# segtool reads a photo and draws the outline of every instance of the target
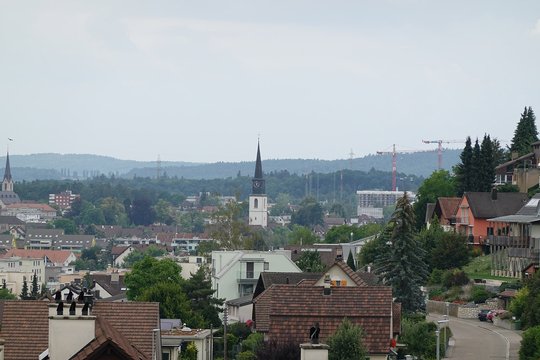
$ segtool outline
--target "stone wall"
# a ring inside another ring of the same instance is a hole
[[[426,308],[428,313],[435,313],[443,315],[447,314],[447,305],[448,307],[448,315],[459,318],[477,318],[478,312],[482,309],[490,309],[490,310],[498,308],[498,299],[493,299],[488,301],[484,304],[460,304],[450,303],[439,301],[428,300]]]

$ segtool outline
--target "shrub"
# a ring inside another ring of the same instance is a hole
[[[535,326],[530,328],[523,332],[521,346],[519,352],[519,360],[535,360],[540,359],[540,326]]]
[[[300,358],[300,347],[295,343],[290,342],[284,343],[273,341],[268,341],[261,346],[256,353],[256,358],[259,360],[296,360]]]
[[[256,360],[257,358],[255,354],[253,352],[249,351],[245,351],[238,353],[238,354],[236,358],[238,360]]]
[[[459,286],[466,285],[470,280],[464,271],[456,269],[450,269],[452,270],[447,270],[443,275],[442,283],[446,288],[450,288],[455,286]]]
[[[243,341],[241,345],[243,351],[249,351],[255,354],[258,349],[263,343],[264,339],[264,335],[261,333],[253,333],[248,336],[246,340]]]
[[[437,269],[433,269],[433,270],[430,275],[428,282],[431,285],[435,285],[442,284],[442,278],[444,273],[443,270]]]
[[[493,294],[488,291],[484,286],[473,286],[471,294],[471,299],[474,303],[478,304],[479,303],[484,303],[487,299],[491,298]]]
[[[529,295],[529,291],[527,287],[525,287],[519,290],[518,290],[515,296],[511,301],[509,307],[509,309],[516,318],[520,319],[523,313],[527,299]]]
[[[355,360],[362,359],[368,354],[362,340],[363,332],[361,327],[352,323],[348,318],[344,318],[337,330],[331,337],[329,337],[327,342],[330,348],[329,351],[329,360]]]

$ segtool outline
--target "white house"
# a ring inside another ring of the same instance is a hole
[[[16,295],[20,295],[22,290],[24,279],[27,283],[29,292],[31,291],[31,287],[33,276],[36,276],[39,288],[45,281],[45,262],[43,258],[32,258],[11,257],[0,259],[0,286],[5,282],[6,288]]]
[[[291,260],[291,254],[290,250],[261,251],[235,250],[237,251],[212,251],[212,288],[217,291],[213,294],[217,298],[222,298],[227,301],[239,298],[253,293],[260,274],[265,271],[278,272],[301,272],[297,265]]]

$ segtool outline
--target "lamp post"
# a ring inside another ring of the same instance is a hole
[[[353,240],[353,236],[354,234],[352,231],[350,234],[350,242],[354,241]]]
[[[436,334],[436,360],[440,360],[440,343],[439,345],[440,335],[439,337],[440,332],[438,328],[437,329],[435,332]]]
[[[444,334],[445,338],[445,344],[446,342],[446,324],[450,321],[446,319],[444,320],[438,320],[437,323],[436,338],[437,336],[436,353],[436,359],[439,360],[440,360],[440,326],[441,324],[445,324],[445,330]]]

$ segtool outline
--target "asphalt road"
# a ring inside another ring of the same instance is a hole
[[[459,319],[451,317],[449,323],[453,336],[450,342],[451,345],[446,358],[457,359],[490,360],[517,360],[521,339],[520,332],[503,329],[495,326],[491,323],[487,322],[481,322],[476,319]],[[428,319],[434,321],[442,319],[442,315],[432,314]]]

